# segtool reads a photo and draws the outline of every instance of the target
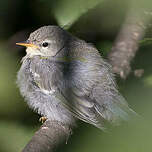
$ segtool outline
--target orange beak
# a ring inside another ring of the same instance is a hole
[[[22,42],[20,43],[16,43],[16,45],[18,45],[28,47],[38,48],[39,47],[35,45],[30,43]]]

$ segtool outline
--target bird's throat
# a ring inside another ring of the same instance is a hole
[[[38,49],[30,47],[29,46],[26,50],[27,55],[30,57],[32,57],[36,55],[40,55],[43,56],[43,55]]]

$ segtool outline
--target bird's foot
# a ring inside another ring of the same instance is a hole
[[[42,117],[44,116],[40,117],[39,121],[42,123],[44,123],[47,119],[47,117]]]

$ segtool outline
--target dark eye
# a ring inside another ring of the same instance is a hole
[[[48,42],[46,42],[42,43],[43,48],[44,47],[47,47],[48,46]]]

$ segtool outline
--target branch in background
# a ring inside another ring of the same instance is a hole
[[[133,71],[135,72],[134,73],[135,77],[136,77],[140,78],[143,74],[144,73],[144,69],[137,69]]]
[[[135,56],[136,53],[139,47],[139,41],[143,38],[145,31],[146,28],[145,28],[149,20],[149,16],[144,15],[140,15],[134,10],[130,10],[130,11],[127,15],[126,19],[115,41],[111,51],[110,52],[108,56],[108,58],[113,67],[113,72],[120,75],[121,78],[126,79],[131,70],[131,65],[130,67],[131,62]]]
[[[71,130],[70,127],[57,121],[51,121],[47,120],[35,134],[29,142],[25,147],[22,152],[53,152],[58,146],[64,142],[66,143],[68,139],[71,134]]]

